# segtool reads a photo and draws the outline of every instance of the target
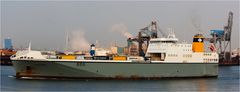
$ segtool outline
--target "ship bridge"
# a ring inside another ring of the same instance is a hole
[[[148,47],[147,53],[164,53],[168,52],[166,51],[171,45],[172,47],[172,44],[176,45],[178,41],[178,38],[176,38],[174,33],[172,32],[170,32],[168,36],[165,38],[152,38],[150,41],[150,43]]]
[[[174,43],[178,42],[178,38],[176,38],[174,32],[170,32],[168,36],[165,38],[154,38],[150,40],[150,43]]]
[[[190,53],[192,52],[191,47],[192,49],[192,45],[191,44],[183,43],[178,43],[178,38],[176,38],[174,33],[172,32],[170,32],[168,36],[165,38],[154,38],[150,40],[150,43],[147,50],[146,57],[151,57],[152,60],[155,61],[153,60],[160,61],[164,61],[166,57],[166,55],[171,54],[176,56],[178,52],[179,53]]]

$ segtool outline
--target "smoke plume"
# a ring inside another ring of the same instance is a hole
[[[124,36],[128,38],[133,38],[133,35],[128,32],[128,30],[127,26],[121,23],[119,24],[115,24],[111,27],[111,31],[114,32],[119,32]]]
[[[80,51],[84,50],[84,51],[89,49],[90,44],[89,43],[85,37],[84,34],[85,34],[84,31],[72,31],[69,35],[69,43],[71,50],[76,50],[74,51],[78,50],[82,50]]]

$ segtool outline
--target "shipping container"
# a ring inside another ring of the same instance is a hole
[[[125,56],[115,56],[114,55],[113,60],[127,60],[127,57]]]
[[[60,55],[59,57],[62,59],[68,59],[72,60],[76,59],[76,56],[74,55]]]

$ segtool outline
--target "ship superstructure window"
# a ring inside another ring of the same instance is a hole
[[[183,49],[183,51],[191,51],[191,49]]]
[[[160,41],[163,43],[177,43],[174,41]]]
[[[183,54],[183,57],[189,58],[193,56],[190,54]]]
[[[169,57],[177,57],[177,54],[168,54]]]
[[[214,58],[213,59],[209,58],[204,58],[203,60],[206,62],[214,61],[218,61],[218,59]]]
[[[204,56],[211,56],[211,53],[204,53]]]
[[[11,56],[14,57],[16,57],[16,55]]]
[[[150,41],[150,43],[160,43],[160,41]]]
[[[33,59],[33,57],[27,57],[27,59]]]

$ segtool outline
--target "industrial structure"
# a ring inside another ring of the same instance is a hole
[[[0,61],[1,65],[12,65],[10,58],[10,56],[16,53],[17,52],[13,49],[12,40],[12,39],[8,37],[9,38],[5,38],[4,41],[3,48],[0,49]]]
[[[233,13],[230,11],[229,13],[228,22],[226,26],[224,26],[224,30],[210,30],[211,32],[212,38],[208,39],[211,43],[213,43],[216,48],[216,50],[219,54],[219,64],[222,65],[239,65],[239,58],[237,59],[232,60],[231,54],[232,56],[231,43],[231,37],[233,21]]]
[[[144,48],[146,48],[147,48],[147,47],[149,44],[149,40],[152,38],[158,38],[158,32],[161,32],[161,35],[164,37],[166,37],[165,33],[159,28],[156,21],[152,21],[149,25],[139,30],[141,31],[138,32],[138,36],[134,38],[128,38],[127,41],[128,46],[130,55],[134,55],[145,56],[146,49],[145,50],[143,49],[143,46],[147,46],[145,47]],[[138,44],[138,46],[133,45],[132,46],[133,42],[137,42]],[[130,54],[133,53],[135,54]]]
[[[7,38],[5,39],[4,40],[4,49],[13,49],[12,40],[13,39]]]

